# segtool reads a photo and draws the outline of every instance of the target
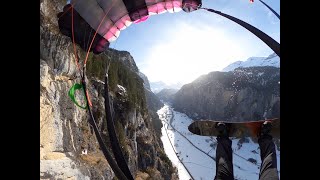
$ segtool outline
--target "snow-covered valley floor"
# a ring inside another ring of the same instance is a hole
[[[173,165],[177,167],[180,180],[187,180],[191,179],[200,180],[213,180],[216,172],[215,162],[216,144],[216,137],[202,136],[195,135],[188,131],[188,125],[194,121],[182,113],[174,111],[169,105],[166,105],[158,111],[159,117],[163,124],[162,130],[162,135],[161,139],[163,143],[165,151],[171,161],[172,161]],[[242,180],[258,180],[259,176],[259,170],[261,162],[260,157],[260,152],[258,144],[253,142],[249,137],[248,142],[242,143],[238,143],[240,139],[232,139],[234,173],[235,179]],[[277,163],[279,175],[280,177],[280,151],[277,150]],[[251,161],[248,161],[249,157]]]

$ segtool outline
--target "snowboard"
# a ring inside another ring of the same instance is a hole
[[[229,137],[234,137],[238,138],[247,137],[251,137],[256,138],[249,127],[255,127],[257,128],[252,128],[257,130],[260,129],[256,127],[261,127],[262,123],[265,121],[271,121],[272,125],[272,129],[270,133],[274,138],[279,138],[280,140],[280,119],[278,118],[274,118],[272,119],[261,120],[251,121],[245,121],[237,122],[210,120],[197,120],[191,123],[188,127],[188,129],[191,133],[202,136],[217,136],[218,132],[215,126],[218,122],[223,122],[227,124],[231,124],[230,128]]]

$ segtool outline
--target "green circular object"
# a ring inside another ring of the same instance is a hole
[[[82,89],[84,93],[84,91],[83,86],[80,84],[77,83],[73,85],[70,89],[68,93],[69,97],[70,97],[74,104],[83,109],[87,109],[87,103],[85,95],[84,96],[86,104],[85,106],[78,105],[80,104],[76,101],[75,96],[75,91],[79,89]]]

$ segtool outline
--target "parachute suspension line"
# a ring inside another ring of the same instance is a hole
[[[81,77],[83,78],[85,77],[85,67],[84,65],[83,71],[83,75],[81,76],[81,72],[79,62],[78,55],[76,49],[75,41],[74,36],[74,13],[73,9],[74,10],[73,6],[71,6],[71,10],[72,12],[71,14],[72,18],[71,16],[72,21],[71,26],[72,24],[72,37],[74,53],[77,67],[79,71]],[[85,97],[88,105],[89,104],[92,108],[92,103],[90,99],[89,100],[89,96],[88,91],[84,90],[84,94],[86,95]],[[78,103],[77,104],[74,98],[74,95],[73,98],[71,98],[75,104],[79,107],[81,107]]]
[[[261,0],[259,0],[261,3],[265,5],[268,9],[274,13],[274,15],[276,15],[279,19],[280,21],[280,15],[274,10],[264,2]]]
[[[118,165],[113,158],[110,151],[109,151],[104,143],[102,138],[96,125],[95,120],[90,107],[88,107],[88,109],[90,116],[89,122],[91,126],[92,126],[94,131],[100,147],[104,155],[112,169],[115,174],[119,179],[124,180],[131,180],[127,178],[119,167]],[[86,86],[85,79],[84,75],[82,78],[82,82],[84,90],[85,91],[87,91]],[[87,94],[86,95],[85,93],[86,99],[88,99]]]
[[[83,47],[86,48],[86,45],[85,47],[86,43],[85,44],[86,40],[86,27],[85,30],[83,38]],[[89,33],[89,37],[90,39],[90,35]]]
[[[89,47],[87,51],[84,63],[84,66],[86,66],[86,62],[87,62],[90,50],[95,38],[100,27],[107,14],[105,14],[105,15],[101,21],[93,37]]]
[[[71,5],[66,11],[61,14],[58,18],[59,19],[65,15],[73,6],[73,4],[71,4]]]
[[[85,47],[87,51],[89,50],[88,47],[89,47],[89,43],[90,41],[89,40],[92,34],[92,30],[93,30],[91,27],[90,33],[88,39],[87,45]]]
[[[100,22],[100,23],[92,39],[89,47],[86,54],[85,60],[83,66],[83,77],[85,76],[85,72],[86,62],[87,62],[91,47],[97,34],[100,27],[101,27],[102,23],[106,17],[108,13],[111,9],[115,3],[117,1],[113,1],[110,7],[106,12],[104,16]],[[89,101],[89,105],[92,106],[92,104],[90,100],[91,99],[86,99]],[[89,91],[85,91],[86,94],[89,95],[88,92]],[[72,21],[72,25],[73,27],[73,23]]]
[[[71,22],[72,26],[72,36],[73,46],[75,58],[77,67],[78,67],[78,68],[80,72],[80,66],[78,62],[79,62],[77,53],[76,48],[74,34],[74,19],[73,6],[71,6],[71,12],[72,10],[71,16],[72,16],[71,20],[72,18],[72,24]],[[80,74],[81,76],[81,73]]]
[[[210,12],[215,13],[228,19],[240,25],[248,30],[255,35],[265,43],[280,57],[280,44],[272,38],[265,33],[253,26],[239,19],[234,17],[227,14],[222,13],[222,12],[207,8],[199,8],[206,10]]]
[[[111,18],[109,19],[114,26],[119,30],[117,31],[121,31],[121,29],[119,29],[119,27],[114,24],[116,24]],[[103,9],[103,6],[99,3],[101,2],[97,1],[98,6],[102,9]],[[109,10],[104,14],[109,14],[107,13],[111,10],[109,8]],[[112,31],[111,33],[116,37],[116,36]],[[111,7],[114,5],[113,3]],[[127,27],[126,24],[125,26]]]
[[[98,31],[99,31],[100,27],[102,24],[102,23],[111,9],[115,3],[116,1],[114,0],[111,5],[110,7],[106,12],[99,25],[97,29],[96,30],[96,31],[93,37],[87,52],[86,57],[84,62],[84,66],[86,66],[86,61],[87,63],[89,53],[94,40],[96,36]]]
[[[124,180],[134,180],[132,179],[134,178],[130,179],[127,178],[119,167],[117,163],[113,158],[110,152],[105,145],[97,127],[94,116],[93,115],[90,107],[92,105],[89,98],[85,80],[85,73],[86,67],[84,63],[82,74],[81,75],[81,71],[77,54],[74,37],[74,29],[73,10],[73,6],[71,7],[72,13],[72,37],[75,57],[77,66],[79,70],[81,78],[81,82],[84,93],[86,103],[90,105],[86,107],[85,106],[85,110],[87,108],[90,114],[89,123],[93,128],[100,147],[104,155],[112,169],[115,174],[119,179]],[[91,47],[94,37],[93,39],[90,46],[88,50],[88,53]],[[87,55],[88,58],[88,54]]]
[[[105,78],[105,83],[104,87],[105,93],[104,97],[105,99],[105,110],[107,121],[107,127],[109,134],[109,136],[113,153],[114,153],[115,158],[118,165],[122,171],[129,180],[134,180],[127,163],[125,159],[119,144],[120,144],[116,134],[114,122],[113,109],[113,105],[111,101],[110,100],[109,90],[108,83],[108,73],[106,73]]]
[[[106,76],[109,72],[109,68],[111,63],[111,59],[109,60],[108,61],[107,69],[106,72]],[[104,54],[106,55],[105,52]]]
[[[73,6],[77,3],[75,2],[69,4],[72,5],[64,12],[57,18],[59,19],[65,15],[72,7],[73,9]],[[77,0],[73,0],[75,1]]]

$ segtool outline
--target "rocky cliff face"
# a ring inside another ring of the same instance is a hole
[[[204,119],[227,120],[233,121],[256,120],[267,118],[274,118],[280,116],[280,68],[270,67],[259,67],[239,68],[233,71],[227,72],[213,72],[203,76],[191,83],[183,86],[175,95],[173,105],[176,110],[186,113],[189,116],[195,119]]]
[[[139,71],[139,75],[142,79],[145,90],[147,105],[148,109],[155,112],[160,109],[164,105],[160,100],[151,90],[149,81],[147,77],[147,76],[140,72]]]
[[[162,124],[157,113],[157,111],[163,107],[164,105],[160,100],[158,96],[157,96],[152,92],[150,88],[150,84],[148,78],[144,74],[140,72],[139,75],[143,80],[144,84],[143,82],[145,92],[147,107],[152,118],[152,122],[156,132],[159,137],[161,137],[161,132]]]
[[[61,11],[65,2],[56,0],[40,0],[40,7],[40,179],[114,179],[114,173],[105,159],[100,149],[95,136],[88,122],[88,112],[74,105],[68,96],[68,92],[72,85],[80,82],[78,71],[76,67],[72,43],[69,37],[61,35],[58,28],[56,14]],[[176,171],[172,166],[164,151],[159,137],[155,132],[151,116],[148,112],[142,79],[138,75],[139,71],[131,55],[127,52],[123,52],[111,49],[100,55],[90,55],[87,65],[88,89],[93,106],[92,110],[104,141],[110,148],[104,109],[104,98],[103,77],[106,72],[107,63],[110,63],[109,76],[110,91],[115,113],[115,126],[122,150],[133,175],[137,179],[177,179]],[[83,61],[85,53],[77,47],[79,57]],[[84,101],[80,93],[80,101]]]
[[[141,78],[142,78],[144,82],[144,86],[147,90],[151,91],[150,83],[146,75],[140,72],[139,74]]]
[[[157,111],[163,107],[164,105],[156,95],[151,91],[145,88],[145,92],[147,107],[150,115],[152,119],[152,121],[153,127],[154,127],[157,134],[157,136],[161,137],[161,128],[163,127],[161,121],[158,116]]]

